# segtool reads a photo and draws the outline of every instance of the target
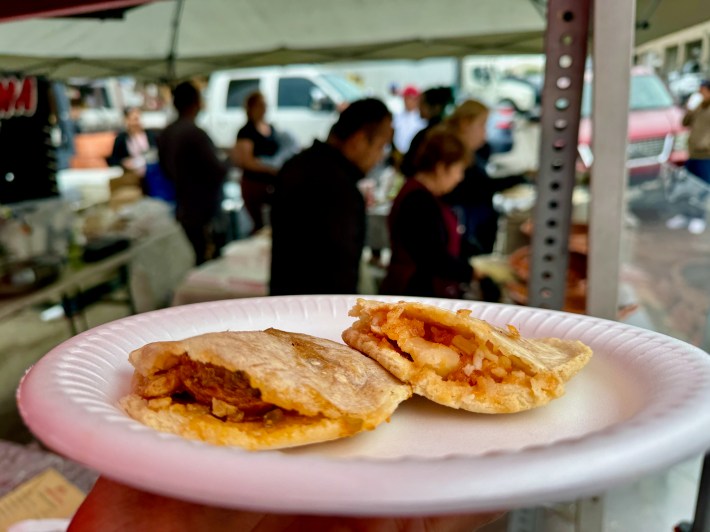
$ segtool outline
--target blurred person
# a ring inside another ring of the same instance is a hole
[[[173,104],[179,114],[176,121],[166,127],[158,139],[159,159],[165,175],[175,184],[176,202],[176,216],[192,245],[198,265],[218,255],[220,247],[220,236],[216,229],[221,208],[222,196],[222,189],[228,169],[227,165],[218,158],[215,147],[207,133],[195,124],[195,119],[202,106],[200,91],[190,82],[182,82],[173,90]]]
[[[278,167],[260,160],[261,157],[271,157],[276,155],[279,150],[279,144],[273,127],[265,121],[267,107],[263,94],[259,92],[254,92],[246,97],[244,105],[248,122],[239,130],[232,156],[234,164],[242,169],[241,187],[242,195],[246,209],[253,222],[252,233],[259,231],[264,225],[263,214],[263,207],[271,204]]]
[[[695,110],[702,103],[704,99],[703,95],[701,91],[701,85],[698,91],[694,92],[687,100],[685,104],[686,110]]]
[[[126,171],[130,171],[141,177],[146,176],[147,154],[157,148],[157,141],[154,133],[144,130],[141,119],[141,111],[136,106],[124,110],[125,130],[119,133],[115,138],[112,153],[107,159],[109,166],[120,166]]]
[[[688,109],[683,119],[683,125],[690,128],[688,143],[689,157],[685,165],[688,171],[699,178],[710,187],[710,80],[704,80],[700,85],[699,92],[700,96]],[[693,234],[702,234],[706,229],[706,207],[699,208],[688,205],[683,212],[669,219],[665,224],[672,229],[677,229],[685,227]],[[702,203],[707,197],[707,191],[698,198]]]
[[[419,109],[420,91],[414,85],[407,85],[401,93],[404,105],[404,109],[395,115],[393,119],[394,136],[393,141],[395,147],[399,153],[406,154],[415,135],[427,125],[427,121],[421,116]]]
[[[463,257],[468,258],[475,255],[488,254],[493,250],[497,234],[499,214],[493,206],[493,198],[495,194],[526,181],[525,177],[518,175],[491,179],[485,168],[487,160],[486,127],[489,111],[485,105],[475,100],[467,100],[460,104],[446,120],[443,126],[458,136],[473,156],[472,163],[466,168],[463,180],[442,199],[448,204],[452,206],[459,216],[461,225],[464,229],[464,237],[461,251]]]
[[[117,532],[122,531],[147,532],[160,531],[183,532],[205,531],[216,532],[277,532],[355,530],[363,532],[392,532],[430,530],[440,532],[473,532],[499,518],[501,513],[435,516],[431,517],[358,517],[273,514],[220,508],[182,501],[130,488],[102,477],[97,482],[71,520],[68,532]]]
[[[57,170],[64,170],[70,168],[71,159],[75,154],[75,143],[74,139],[77,132],[77,127],[75,122],[71,116],[71,103],[68,97],[68,88],[61,82],[55,81],[51,83],[51,108],[55,109],[56,121],[60,135],[57,147]]]
[[[406,177],[412,177],[414,174],[414,161],[416,157],[418,149],[425,137],[427,132],[442,121],[445,113],[448,106],[453,103],[453,93],[450,87],[436,87],[428,89],[421,94],[419,105],[419,110],[421,118],[426,121],[426,126],[417,133],[412,139],[408,150],[403,158],[400,168],[401,173]]]
[[[414,176],[406,182],[395,199],[389,216],[390,242],[392,253],[387,272],[380,288],[382,294],[459,298],[465,293],[464,286],[475,280],[473,267],[460,255],[461,237],[457,231],[458,221],[450,207],[441,201],[442,196],[452,191],[463,178],[465,169],[471,157],[469,150],[457,135],[440,126],[429,131],[421,145],[414,163]]]
[[[365,201],[357,185],[360,180],[380,162],[392,138],[391,114],[383,102],[370,98],[351,103],[341,114],[325,143],[316,140],[312,146],[286,162],[280,171],[272,208],[272,256],[270,290],[272,295],[293,294],[349,294],[357,292],[360,262],[365,239],[366,219]]]

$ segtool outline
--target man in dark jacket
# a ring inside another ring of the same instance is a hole
[[[365,238],[365,202],[356,183],[382,159],[385,147],[391,142],[392,134],[391,115],[383,103],[375,99],[365,99],[350,104],[333,127],[326,143],[318,141],[285,164],[278,176],[271,217],[273,239],[270,289],[272,295],[295,294],[348,294],[357,292],[359,266]]]
[[[178,112],[178,119],[167,127],[160,136],[158,142],[160,164],[166,176],[175,184],[176,200],[176,217],[182,226],[195,251],[196,263],[200,264],[216,255],[219,247],[215,241],[214,222],[220,211],[222,198],[222,187],[229,167],[217,157],[215,148],[207,133],[195,124],[195,119],[201,107],[201,98],[198,90],[191,82],[183,82],[173,90],[173,104]]]

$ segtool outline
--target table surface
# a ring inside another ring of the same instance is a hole
[[[191,270],[175,289],[172,302],[172,306],[225,299],[267,296],[270,271],[271,240],[269,235],[260,235],[232,242],[225,247],[222,257],[209,261]]]
[[[147,247],[152,245],[155,240],[165,235],[161,233],[132,242],[130,247],[99,261],[84,264],[77,268],[68,266],[64,267],[58,279],[46,286],[22,295],[0,299],[0,319],[4,319],[31,306],[47,301],[59,298],[63,295],[74,290],[85,289],[87,285],[100,279],[107,274],[129,264],[136,254]]]
[[[21,445],[16,443],[0,440],[0,496],[4,495],[31,478],[51,467],[55,469],[85,493],[89,491],[98,477],[98,473],[53,453],[44,450],[36,443],[28,445]]]

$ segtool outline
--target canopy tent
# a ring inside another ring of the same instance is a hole
[[[348,60],[368,60],[499,53],[541,53],[545,22],[539,2],[525,0],[448,0],[444,3],[427,0],[304,0],[297,2],[286,0],[172,0],[148,3],[128,10],[120,20],[52,18],[0,23],[0,70],[49,75],[54,78],[111,76],[124,74],[146,79],[185,78],[223,68]]]
[[[45,0],[0,8],[0,20],[34,15],[43,8],[48,15],[85,14],[89,11],[123,8],[122,18],[60,18],[21,20],[0,23],[0,70],[46,75],[56,78],[130,75],[144,79],[186,78],[224,68],[347,60],[414,59],[437,56],[460,56],[474,54],[539,53],[543,50],[545,0],[448,0],[444,3],[425,0],[310,0],[273,0],[258,2],[251,0],[90,0],[86,1]],[[636,40],[639,44],[710,18],[710,3],[705,0],[639,0],[636,12],[637,23]]]
[[[418,58],[434,56],[500,53],[542,52],[545,23],[539,7],[545,0],[368,0],[262,0],[184,0],[183,10],[176,1],[156,2],[130,10],[122,21],[62,20],[37,20],[0,24],[0,70],[15,70],[58,77],[130,74],[145,78],[186,77],[228,67],[360,59]],[[598,34],[593,47],[596,60],[595,93],[594,117],[596,161],[591,196],[615,201],[593,201],[590,219],[589,314],[615,317],[617,289],[609,280],[618,278],[619,249],[621,228],[626,129],[631,48],[633,43],[634,0],[596,0],[593,24]],[[710,18],[710,3],[706,0],[638,0],[636,43],[642,43]],[[696,522],[697,529],[706,529],[705,519]]]
[[[543,49],[545,0],[450,0],[442,3],[425,0],[303,0],[296,2],[288,0],[162,0],[150,2],[143,0],[43,0],[39,2],[13,3],[0,9],[0,20],[35,15],[43,10],[49,15],[84,14],[90,10],[128,8],[121,18],[63,18],[20,20],[0,23],[0,70],[47,75],[56,78],[79,77],[101,77],[128,74],[145,79],[185,78],[231,67],[355,60],[401,59],[478,54],[541,53]],[[638,0],[636,43],[642,43],[710,18],[710,3],[705,0]]]

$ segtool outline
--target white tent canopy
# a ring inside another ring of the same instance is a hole
[[[498,53],[541,53],[545,21],[538,2],[527,0],[448,0],[441,2],[426,0],[275,0],[170,0],[149,3],[130,10],[120,20],[76,19],[40,19],[0,24],[0,70],[49,75],[56,78],[80,76],[97,77],[123,74],[152,79],[183,78],[229,67],[350,60],[367,60]],[[173,72],[170,65],[171,50],[174,54]]]
[[[186,78],[224,68],[347,60],[414,59],[437,56],[460,56],[474,54],[538,53],[543,51],[544,19],[543,15],[545,0],[283,0],[159,0],[130,9],[123,19],[55,18],[0,23],[0,70],[49,75],[54,78],[111,76],[124,74],[146,79]],[[641,43],[710,18],[710,2],[706,0],[638,0],[636,42]]]

